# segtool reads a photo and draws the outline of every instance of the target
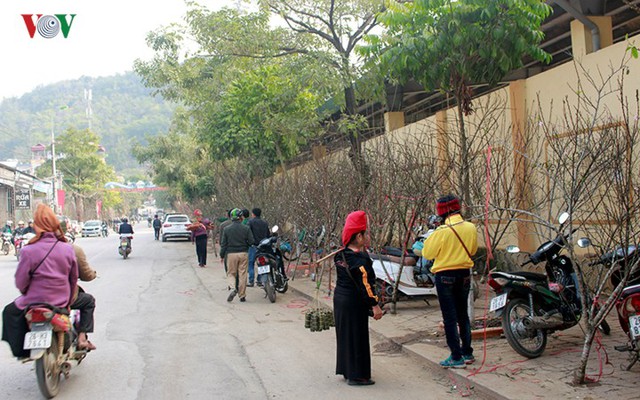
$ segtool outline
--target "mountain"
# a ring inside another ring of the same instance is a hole
[[[145,135],[156,135],[167,131],[176,105],[164,101],[161,97],[151,97],[151,90],[144,87],[139,77],[132,72],[112,76],[95,78],[87,77],[41,86],[18,98],[4,99],[0,104],[0,159],[16,158],[27,161],[30,157],[30,147],[38,143],[49,145],[51,141],[51,131],[58,135],[70,127],[85,129],[89,127],[101,137],[101,143],[107,150],[107,162],[115,167],[117,171],[138,167],[137,162],[130,152],[131,147],[136,141],[145,143]],[[90,120],[87,113],[89,102],[85,93],[91,90],[90,106],[92,111]]]

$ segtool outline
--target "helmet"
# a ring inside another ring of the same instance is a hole
[[[242,210],[238,209],[239,208],[235,208],[231,211],[230,215],[232,220],[239,220],[242,216]]]
[[[129,222],[127,221],[129,220],[125,217],[126,218],[122,218],[122,222],[125,223]]]
[[[442,218],[437,215],[431,215],[428,217],[427,224],[428,228],[430,229],[434,229],[438,227],[442,222]]]
[[[18,223],[18,225],[24,225],[24,221],[20,220]]]
[[[13,221],[9,220],[6,222],[6,225],[10,225],[9,226],[13,225]]]

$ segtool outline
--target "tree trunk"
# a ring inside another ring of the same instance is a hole
[[[595,331],[598,327],[587,325],[587,333],[586,331],[581,357],[577,367],[574,371],[573,382],[571,382],[575,385],[580,385],[586,383],[585,380],[586,370],[587,364],[590,354],[592,343],[595,337]]]
[[[355,169],[358,174],[360,186],[363,194],[371,183],[371,176],[370,169],[363,155],[359,128],[357,128],[348,132],[348,137],[350,145],[349,157]],[[353,84],[344,88],[345,102],[345,114],[349,117],[356,115],[356,107],[355,90]]]
[[[459,123],[460,156],[461,161],[458,176],[460,194],[466,207],[470,207],[471,203],[470,190],[469,156],[468,139],[465,127],[463,105],[462,107],[463,96],[461,92],[459,92],[455,95],[458,107],[457,107]]]

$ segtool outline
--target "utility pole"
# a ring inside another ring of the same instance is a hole
[[[55,113],[52,118],[51,129],[51,146],[52,168],[53,177],[52,179],[53,203],[53,209],[56,214],[58,213],[58,202],[56,182],[57,180],[56,161],[55,142],[54,131],[54,127]]]

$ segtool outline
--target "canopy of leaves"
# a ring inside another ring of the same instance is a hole
[[[456,91],[461,85],[482,84],[495,84],[509,72],[523,66],[523,57],[527,56],[540,61],[550,61],[550,56],[538,47],[543,37],[540,26],[545,17],[549,15],[551,8],[540,0],[418,0],[411,2],[392,1],[388,2],[388,9],[377,18],[386,29],[384,34],[367,36],[368,45],[359,49],[366,55],[383,64],[390,77],[403,82],[413,77],[429,90]]]
[[[95,132],[70,128],[56,138],[56,171],[62,175],[65,189],[82,198],[104,198],[104,184],[109,181],[115,179],[115,172],[112,166],[106,163],[98,151],[99,149],[100,138]],[[52,173],[51,161],[49,161],[36,170],[39,177],[50,177]],[[110,198],[115,203],[119,202],[117,198]]]

